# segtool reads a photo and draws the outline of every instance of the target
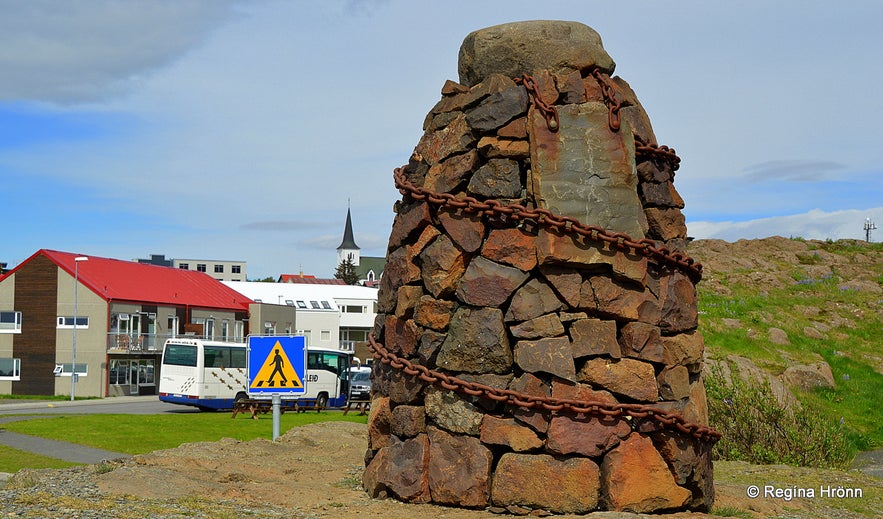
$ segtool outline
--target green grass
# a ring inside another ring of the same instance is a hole
[[[90,447],[129,454],[140,454],[162,449],[174,448],[184,443],[217,441],[222,438],[233,438],[244,442],[258,438],[272,439],[272,414],[260,415],[257,421],[243,415],[232,420],[230,413],[188,413],[171,415],[128,415],[124,414],[48,416],[3,424],[2,428],[14,432],[56,440],[71,442]],[[280,435],[294,427],[325,421],[346,421],[367,424],[367,416],[331,411],[327,412],[285,413],[280,416]],[[23,468],[59,467],[73,465],[53,459],[0,447],[0,472],[15,472]]]
[[[48,468],[56,469],[69,467],[77,464],[19,450],[4,446],[0,446],[0,472],[14,473],[23,468],[41,469]]]

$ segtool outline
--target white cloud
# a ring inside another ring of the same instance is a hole
[[[718,222],[700,221],[687,222],[688,235],[697,239],[717,238],[727,241],[736,241],[740,239],[752,239],[776,236],[823,240],[854,239],[865,239],[863,227],[867,217],[876,223],[883,214],[883,206],[862,210],[844,210],[827,212],[815,209],[805,213],[735,222],[731,221]],[[872,232],[872,241],[881,241],[878,236],[875,240]]]
[[[93,102],[128,92],[139,85],[148,74],[167,66],[198,45],[219,22],[230,15],[231,0],[192,0],[184,2],[171,0],[137,1],[113,0],[92,0],[85,2],[58,0],[5,0],[0,5],[3,14],[0,23],[0,99],[39,101],[62,104]]]

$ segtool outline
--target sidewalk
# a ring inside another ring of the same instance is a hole
[[[131,456],[128,454],[120,453],[98,449],[72,443],[47,439],[3,430],[0,425],[0,444],[12,448],[74,463],[93,464],[109,460]]]
[[[66,409],[80,408],[84,406],[97,406],[109,404],[123,404],[155,399],[155,396],[133,396],[129,397],[117,397],[89,400],[64,401],[52,400],[32,400],[24,401],[9,399],[0,399],[0,444],[15,449],[75,463],[93,464],[108,460],[131,456],[128,454],[104,450],[73,443],[42,438],[8,431],[3,428],[4,423],[37,418],[61,413]],[[26,416],[3,416],[22,413]]]
[[[77,407],[95,405],[103,405],[152,401],[157,399],[157,395],[145,395],[143,396],[129,396],[109,397],[98,399],[87,399],[71,401],[69,400],[28,400],[6,399],[0,398],[0,414],[8,414],[12,412],[25,411],[48,411],[46,410],[68,407]]]

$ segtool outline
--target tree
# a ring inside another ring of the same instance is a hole
[[[359,281],[359,277],[355,270],[355,266],[351,258],[346,258],[338,265],[334,276],[335,278],[345,280],[343,281],[349,285],[357,285]]]

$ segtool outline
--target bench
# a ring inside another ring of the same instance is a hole
[[[360,411],[359,415],[365,415],[368,411],[370,407],[370,400],[350,400],[344,409],[343,414],[345,415],[351,410],[355,411],[356,410]]]
[[[234,402],[234,405],[231,418],[235,418],[240,413],[250,413],[253,419],[258,419],[258,414],[264,414],[272,411],[272,405],[270,401],[266,400],[241,399]]]

